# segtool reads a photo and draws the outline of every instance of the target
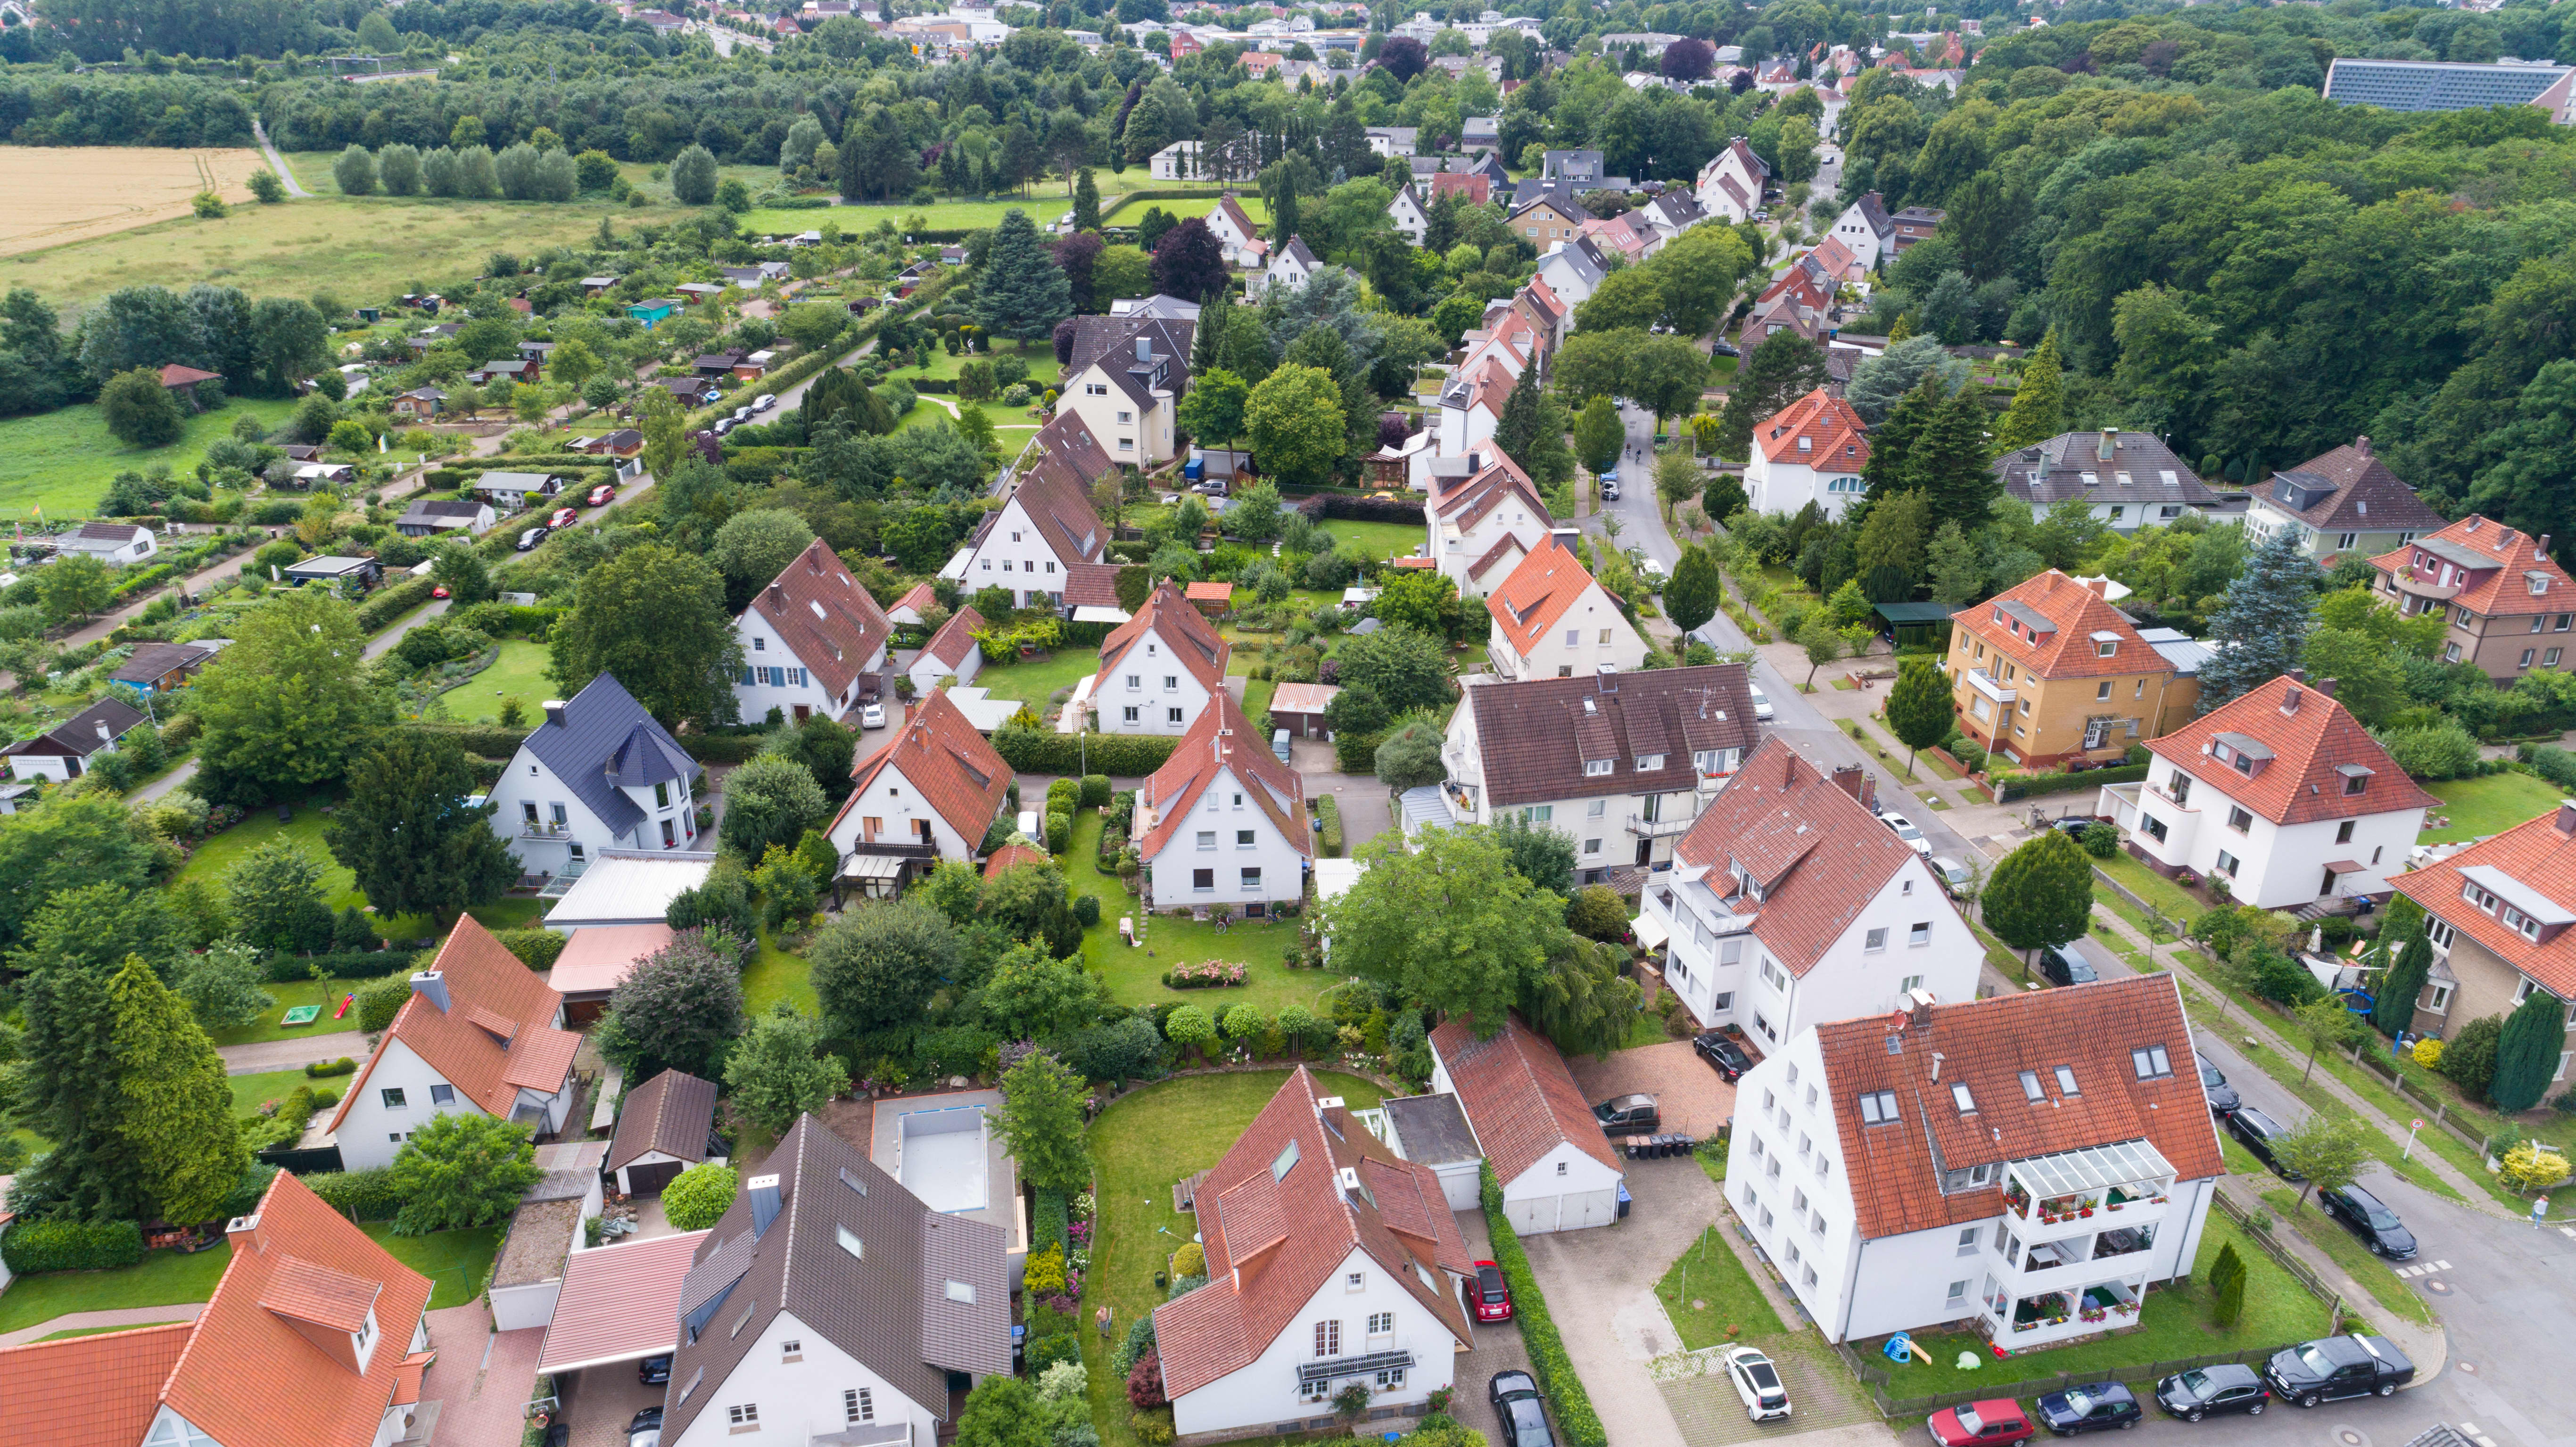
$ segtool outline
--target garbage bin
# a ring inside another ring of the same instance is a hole
[[[1617,1186],[1616,1203],[1616,1219],[1626,1219],[1630,1211],[1632,1199],[1626,1186],[1622,1183]]]

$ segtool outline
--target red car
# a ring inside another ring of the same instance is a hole
[[[451,595],[448,588],[444,585],[438,585],[433,588],[433,599],[444,600],[449,599]]]
[[[2013,1399],[1994,1399],[1934,1412],[1926,1422],[1932,1437],[1942,1447],[2003,1447],[2032,1440],[2036,1431],[2027,1416]]]
[[[548,519],[546,525],[551,530],[559,530],[573,526],[577,518],[576,508],[568,506],[557,509]]]
[[[603,483],[595,487],[587,494],[586,505],[594,508],[604,506],[616,498],[616,487],[612,484]]]
[[[1508,1288],[1498,1264],[1492,1261],[1474,1262],[1474,1277],[1466,1290],[1478,1322],[1502,1322],[1512,1319],[1513,1309]]]

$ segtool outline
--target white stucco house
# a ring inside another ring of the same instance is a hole
[[[1232,192],[1223,194],[1204,220],[1218,241],[1226,264],[1237,269],[1257,269],[1266,264],[1270,247]]]
[[[1488,656],[1495,673],[1506,679],[1577,676],[1639,669],[1645,661],[1647,646],[1613,600],[1572,552],[1574,529],[1554,533],[1526,556],[1485,600],[1491,618]]]
[[[1431,1035],[1434,1093],[1454,1093],[1497,1180],[1513,1230],[1524,1236],[1614,1224],[1624,1169],[1556,1047],[1513,1018],[1492,1038],[1478,1039],[1472,1020],[1462,1016],[1444,1021]]]
[[[83,555],[95,558],[113,567],[120,567],[150,560],[158,551],[156,536],[151,529],[140,525],[92,521],[54,539],[59,557]]]
[[[1138,791],[1135,835],[1149,878],[1147,899],[1152,909],[1203,908],[1261,918],[1278,902],[1301,900],[1314,849],[1301,775],[1280,761],[1231,696],[1220,688],[1166,762]]]
[[[1796,514],[1813,501],[1828,519],[1837,519],[1867,491],[1862,475],[1870,454],[1866,425],[1848,402],[1821,386],[1756,425],[1743,482],[1749,507],[1758,512]]]
[[[1545,545],[1555,525],[1547,505],[1525,473],[1499,448],[1481,446],[1429,459],[1423,469],[1428,490],[1423,504],[1430,567],[1453,581],[1462,597],[1478,597],[1498,587],[1523,558]]]
[[[1772,175],[1771,168],[1756,155],[1744,137],[1735,138],[1702,168],[1696,181],[1695,196],[1703,208],[1731,224],[1746,220],[1763,207],[1763,193]]]
[[[962,605],[925,644],[915,658],[907,674],[918,693],[928,693],[950,678],[960,685],[971,684],[983,665],[982,649],[973,634],[987,626],[983,617],[970,605]]]
[[[1066,407],[1037,435],[1043,458],[1018,475],[1002,506],[985,514],[968,541],[941,571],[969,595],[995,585],[1009,591],[1018,606],[1062,607],[1070,580],[1084,565],[1101,563],[1110,534],[1090,500],[1091,487],[1117,470],[1094,421],[1116,427],[1122,414],[1131,448],[1125,460],[1134,463],[1135,402],[1103,372],[1081,383],[1102,390],[1080,406]]]
[[[1556,243],[1542,255],[1535,276],[1546,283],[1553,294],[1571,308],[1589,299],[1609,270],[1607,259],[1590,237],[1578,236],[1572,239]]]
[[[99,754],[113,751],[122,735],[147,721],[145,713],[112,696],[103,698],[48,731],[0,748],[0,760],[5,760],[10,779],[20,781],[49,780],[64,782],[80,777]]]
[[[938,859],[973,860],[1002,805],[1013,773],[943,688],[917,700],[885,744],[853,765],[854,789],[826,831],[842,860],[842,880],[870,895],[888,893]]]
[[[1422,200],[1416,193],[1412,184],[1409,182],[1396,193],[1386,210],[1397,231],[1405,236],[1416,247],[1422,246],[1427,230],[1427,218]]]
[[[1285,245],[1277,250],[1257,287],[1253,288],[1254,295],[1274,289],[1299,290],[1325,267],[1300,236],[1292,236]]]
[[[1102,732],[1182,735],[1194,728],[1210,700],[1225,691],[1224,678],[1232,646],[1170,579],[1163,579],[1131,620],[1115,628],[1100,644],[1100,669],[1077,692],[1073,706],[1089,705]]]
[[[1167,462],[1175,456],[1176,408],[1188,385],[1190,352],[1196,328],[1195,321],[1134,314],[1076,317],[1071,356],[1064,370],[1058,410],[1075,412],[1115,462],[1138,466]],[[980,575],[970,586],[983,587]]]
[[[2164,875],[2187,869],[2204,879],[2226,879],[2234,901],[2267,909],[2290,909],[2341,896],[2386,896],[2391,876],[2404,871],[2433,797],[2416,785],[2333,694],[2334,681],[2282,675],[2146,744],[2154,758],[2145,781],[2104,786],[2096,807],[2124,830],[2128,852]]]
[[[892,623],[874,599],[823,541],[816,539],[781,572],[736,619],[736,637],[743,658],[734,683],[740,718],[758,722],[774,708],[788,721],[799,723],[815,713],[837,721],[878,694],[878,676],[887,663]]]
[[[495,808],[490,822],[528,873],[576,874],[603,850],[690,850],[698,838],[692,784],[699,766],[612,675],[602,673],[571,700],[547,700],[543,705],[543,721],[527,736],[489,795]]]

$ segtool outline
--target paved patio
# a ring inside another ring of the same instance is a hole
[[[424,1378],[422,1401],[440,1404],[428,1441],[439,1447],[512,1447],[523,1436],[526,1406],[533,1394],[537,1363],[545,1333],[543,1327],[494,1333],[488,1309],[479,1302],[428,1312],[430,1342],[437,1355]]]

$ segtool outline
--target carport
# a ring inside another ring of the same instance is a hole
[[[553,1318],[546,1331],[536,1371],[558,1376],[564,1417],[576,1442],[623,1442],[623,1427],[638,1408],[663,1402],[666,1388],[641,1384],[635,1365],[644,1359],[677,1351],[680,1289],[706,1231],[698,1231],[573,1252],[566,1264]]]
[[[1951,605],[1934,602],[1897,602],[1874,604],[1872,612],[1886,624],[1900,646],[1931,645],[1947,648],[1951,615],[1960,610]]]

